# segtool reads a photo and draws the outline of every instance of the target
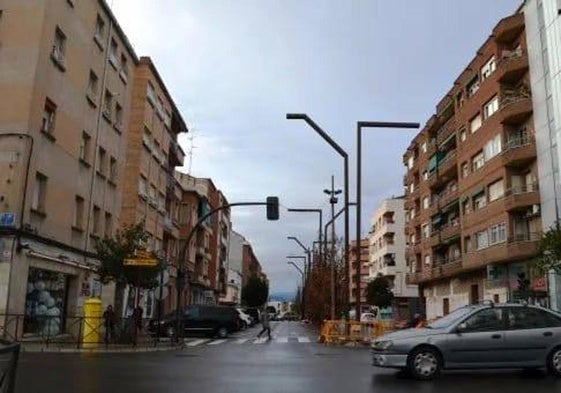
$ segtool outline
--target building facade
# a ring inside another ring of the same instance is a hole
[[[260,263],[254,252],[252,245],[247,241],[243,244],[242,251],[242,289],[247,284],[248,280],[252,277],[257,277],[263,280],[267,281],[267,278],[263,271]]]
[[[370,305],[367,304],[366,297],[366,286],[368,285],[370,268],[369,251],[369,239],[361,239],[360,244],[360,251],[356,241],[351,241],[350,247],[349,258],[350,267],[349,270],[349,304],[351,309],[355,309],[358,295],[359,296],[356,277],[360,270],[360,282],[361,288],[360,292],[361,312],[366,312],[370,311]]]
[[[429,319],[444,315],[458,307],[488,299],[501,302],[516,299],[521,292],[520,281],[527,282],[533,301],[546,302],[544,280],[529,265],[536,252],[542,230],[532,103],[526,46],[524,15],[518,12],[499,22],[470,63],[455,81],[453,87],[437,105],[436,112],[412,142],[403,158],[408,169],[404,181],[406,188],[405,208],[406,214],[407,258],[410,269],[409,283],[419,285]]]
[[[243,277],[243,251],[244,245],[248,243],[243,236],[234,230],[230,230],[228,257],[229,265],[227,281],[227,288],[226,295],[220,298],[221,303],[240,305],[241,303],[241,293]]]
[[[556,0],[526,0],[523,10],[525,18],[534,118],[539,179],[540,201],[542,216],[542,228],[544,232],[550,229],[561,217],[560,208],[561,204],[560,179],[559,169],[561,153],[559,143],[561,132],[561,65],[559,59],[559,53],[561,49],[561,3]],[[556,310],[561,310],[561,277],[551,273],[548,278],[551,307]]]
[[[405,256],[405,245],[406,241],[404,232],[405,224],[404,197],[393,197],[382,201],[379,208],[374,213],[371,220],[371,229],[369,235],[369,281],[381,275],[389,281],[394,297],[391,313],[393,318],[404,319],[410,319],[418,309],[418,287],[407,283],[406,279],[407,267]]]
[[[2,2],[2,22],[0,26],[3,54],[0,59],[0,94],[6,99],[0,100],[1,201],[0,256],[5,263],[0,264],[0,313],[26,314],[26,322],[19,327],[24,334],[57,334],[69,331],[70,316],[81,314],[84,298],[100,295],[106,304],[112,301],[114,289],[111,285],[101,286],[95,273],[98,263],[93,254],[96,238],[112,235],[120,219],[127,133],[133,84],[133,72],[138,60],[132,48],[105,1],[32,1],[7,0]],[[35,316],[57,316],[46,323],[39,323]]]
[[[122,182],[124,190],[120,221],[122,227],[141,222],[148,236],[147,248],[161,257],[165,262],[171,278],[166,285],[168,294],[161,304],[163,314],[175,308],[175,297],[168,295],[174,292],[179,235],[179,202],[182,196],[180,187],[173,177],[174,168],[183,165],[184,154],[177,140],[179,134],[188,131],[185,123],[152,60],[148,57],[141,57],[134,70],[130,120],[128,124],[126,160]],[[143,291],[140,301],[146,317],[154,316],[157,304],[154,291]],[[127,287],[125,310],[131,313],[135,303],[135,291]]]

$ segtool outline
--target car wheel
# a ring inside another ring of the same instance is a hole
[[[220,327],[217,331],[217,333],[216,333],[219,338],[226,338],[228,335],[228,331],[226,327]]]
[[[547,366],[548,371],[553,375],[557,377],[561,377],[561,347],[557,347],[552,351],[548,357]]]
[[[409,354],[407,363],[409,372],[414,378],[422,380],[429,380],[437,377],[440,373],[442,366],[440,355],[436,350],[429,347],[420,347]]]

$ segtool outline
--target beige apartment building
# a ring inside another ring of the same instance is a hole
[[[92,254],[95,238],[113,234],[120,217],[127,133],[133,87],[133,72],[138,59],[105,1],[35,0],[3,0],[0,24],[2,51],[0,59],[0,170],[0,312],[27,316],[20,328],[26,334],[57,334],[66,330],[70,315],[80,314],[84,299],[93,295],[101,296],[105,304],[113,300],[113,286],[102,286],[96,279],[95,269],[98,264]],[[56,316],[47,323],[35,323],[33,316]]]
[[[160,305],[164,313],[175,308],[174,284],[177,264],[179,233],[179,203],[182,197],[180,185],[175,179],[173,174],[175,167],[182,166],[185,155],[178,143],[178,134],[188,132],[187,127],[153,62],[149,57],[141,57],[134,71],[130,119],[128,125],[126,160],[122,182],[123,186],[123,194],[120,224],[124,226],[141,222],[149,236],[147,248],[160,256],[166,263],[170,279],[164,284],[167,289],[163,291],[164,298]],[[154,291],[144,291],[140,299],[146,318],[155,315],[158,303],[155,295],[160,293],[158,289]],[[125,310],[130,314],[134,306],[135,293],[129,287],[126,292]]]
[[[501,20],[454,83],[452,88],[437,105],[436,112],[414,139],[404,155],[404,162],[408,169],[403,182],[407,189],[405,202],[407,247],[406,255],[410,269],[409,283],[418,284],[426,307],[426,316],[430,319],[444,315],[456,308],[486,299],[503,302],[516,299],[519,295],[519,279],[528,280],[531,300],[544,304],[547,300],[546,281],[531,266],[531,258],[535,255],[541,234],[541,219],[532,100],[528,71],[529,67],[523,14],[517,13]]]

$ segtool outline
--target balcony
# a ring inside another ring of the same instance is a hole
[[[501,123],[509,125],[516,125],[521,124],[527,120],[531,115],[533,110],[532,105],[532,101],[529,93],[525,94],[520,93],[508,94],[501,99],[499,113]]]
[[[505,143],[505,145],[501,154],[502,165],[507,166],[523,167],[532,163],[537,158],[536,148],[533,135],[529,133],[525,133],[521,135],[511,139]]]
[[[457,153],[456,149],[450,151],[438,165],[437,169],[439,177],[446,179],[452,174],[457,173],[457,161],[456,159]]]
[[[175,167],[178,166],[182,166],[185,158],[185,154],[179,144],[175,141],[171,141],[170,143],[169,150],[169,157],[171,166]]]
[[[498,66],[498,79],[500,83],[514,84],[520,80],[526,73],[529,67],[529,62],[527,53],[520,48],[512,51],[503,51]]]
[[[541,233],[527,233],[511,236],[504,242],[492,245],[483,249],[471,252],[464,255],[464,267],[471,269],[481,268],[491,263],[513,262],[534,257],[537,252],[541,237]]]
[[[522,13],[518,13],[511,16],[502,19],[493,30],[493,35],[497,43],[510,43],[515,39],[523,32],[525,24],[524,20],[524,16]]]
[[[448,205],[458,199],[459,193],[457,186],[456,187],[449,189],[448,189],[444,191],[439,194],[439,204],[442,208]]]
[[[453,139],[452,137],[455,136],[455,122],[453,118],[450,118],[438,131],[437,135],[437,139],[438,143],[441,147]]]
[[[538,190],[538,184],[536,183],[528,186],[524,186],[516,187],[506,191],[504,199],[505,210],[510,212],[517,211],[526,211],[528,207],[540,204],[540,198]]]
[[[460,236],[460,230],[461,228],[459,224],[459,219],[456,219],[444,225],[440,228],[440,234],[441,242],[446,243]]]
[[[430,241],[430,245],[432,248],[437,247],[440,243],[440,233],[439,229],[434,229],[431,234]]]
[[[411,285],[447,278],[457,275],[463,271],[462,258],[458,258],[453,260],[443,260],[440,264],[430,268],[429,267],[425,268],[422,272],[410,273],[406,275],[406,282]]]

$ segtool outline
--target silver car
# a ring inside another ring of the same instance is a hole
[[[372,345],[373,366],[403,369],[417,379],[431,379],[439,375],[442,369],[501,368],[513,368],[534,369],[546,367],[551,374],[561,378],[561,314],[546,309],[518,304],[504,304],[497,305],[489,304],[468,306],[457,310],[422,329],[410,329],[395,332],[379,337]]]

